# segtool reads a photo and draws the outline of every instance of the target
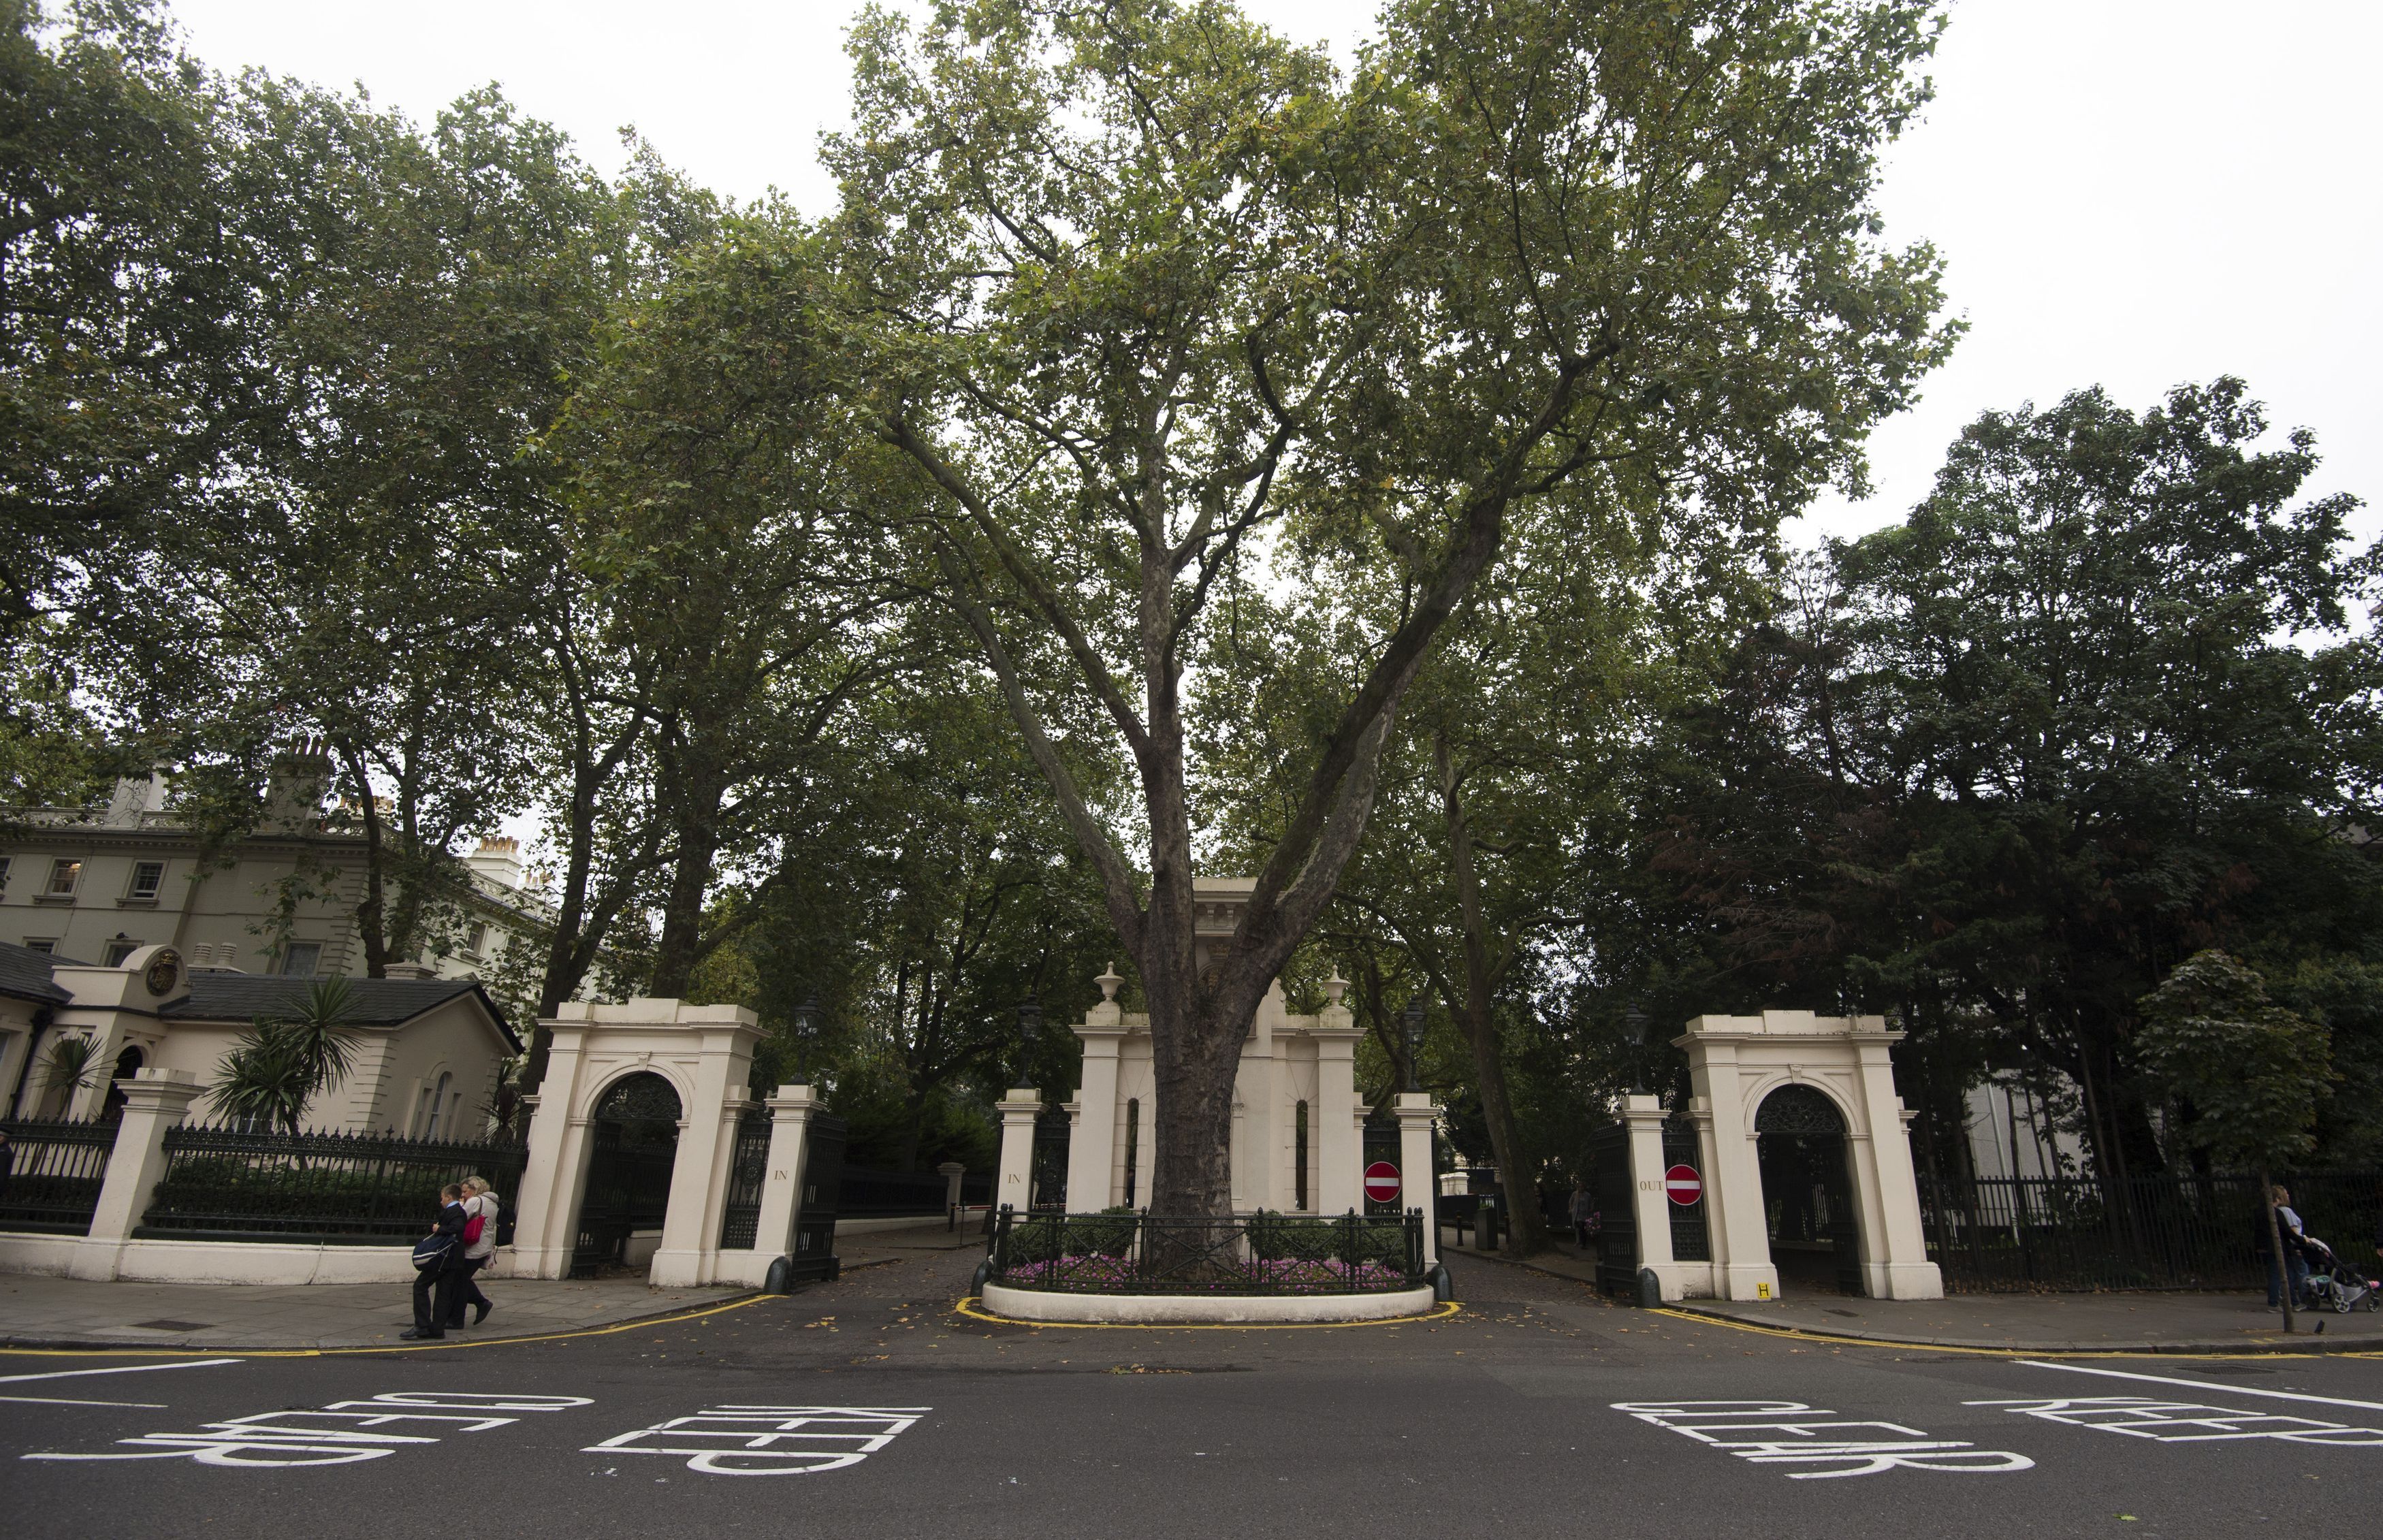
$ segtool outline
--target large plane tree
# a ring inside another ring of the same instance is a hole
[[[875,10],[855,31],[855,126],[830,144],[875,418],[941,494],[918,546],[974,634],[1033,758],[1093,865],[1147,997],[1158,1074],[1152,1207],[1185,1216],[1229,1213],[1229,1113],[1241,1045],[1265,991],[1322,912],[1368,820],[1381,751],[1417,667],[1500,550],[1517,505],[1542,501],[1570,519],[1631,522],[1649,540],[1769,528],[1830,480],[1858,484],[1860,438],[1945,349],[1933,253],[1883,247],[1870,203],[1878,153],[1921,103],[1937,19],[1922,0],[1394,0],[1352,70],[1253,24],[1229,4],[1130,0],[945,0],[920,27]],[[1402,592],[1314,731],[1233,942],[1204,972],[1194,965],[1192,866],[1205,823],[1187,795],[1185,711],[1196,634],[1236,585],[1264,581],[1267,550],[1286,537],[1375,561]],[[1128,820],[1079,788],[1078,756],[1109,733],[1138,772],[1140,863],[1120,838]]]

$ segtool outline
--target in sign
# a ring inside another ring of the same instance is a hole
[[[1395,1164],[1378,1160],[1369,1164],[1364,1174],[1364,1191],[1369,1201],[1389,1202],[1399,1198],[1401,1188],[1401,1171]]]
[[[1693,1205],[1700,1201],[1702,1194],[1701,1177],[1695,1168],[1685,1164],[1671,1165],[1665,1173],[1665,1188],[1667,1195],[1673,1203],[1682,1206]]]

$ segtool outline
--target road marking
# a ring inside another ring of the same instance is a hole
[[[2354,1399],[2236,1386],[2214,1386],[2181,1378],[2144,1374],[2065,1363],[2020,1359],[2014,1361],[2033,1367],[2173,1386],[2221,1393],[2228,1396],[2252,1396],[2383,1411],[2383,1402]]]
[[[1882,1421],[1833,1421],[1838,1413],[1793,1401],[1745,1400],[1681,1400],[1663,1402],[1611,1403],[1613,1409],[1759,1464],[1840,1464],[1846,1468],[1790,1472],[1790,1479],[1828,1479],[1874,1474],[1899,1468],[1964,1473],[2010,1472],[2034,1468],[2031,1459],[2006,1451],[1981,1450],[1966,1441],[1932,1439],[1922,1431]],[[1876,1429],[1900,1437],[1829,1438],[1817,1435]],[[1746,1439],[1720,1436],[1738,1433],[1769,1433],[1784,1436]]]
[[[13,1384],[71,1377],[226,1365],[242,1361],[235,1358],[220,1358],[209,1360],[191,1360],[127,1366],[118,1366],[39,1374],[0,1376],[0,1384]]]
[[[2358,1427],[2305,1418],[2139,1397],[2108,1397],[1967,1401],[1966,1406],[2003,1407],[2016,1414],[2169,1443],[2266,1439],[2332,1446],[2383,1447],[2383,1429]]]
[[[582,1451],[591,1453],[684,1456],[688,1471],[713,1475],[765,1475],[817,1473],[853,1466],[883,1448],[932,1408],[787,1407],[722,1405],[620,1435]]]
[[[953,1312],[969,1318],[995,1324],[1065,1330],[1204,1331],[1345,1330],[1432,1323],[1452,1318],[1463,1309],[1461,1301],[1447,1300],[1425,1314],[1389,1319],[1332,1322],[1184,1323],[1053,1322],[998,1316],[981,1308],[981,1296],[968,1295],[956,1301]]]
[[[0,1403],[93,1406],[148,1409],[166,1409],[169,1403],[142,1403],[117,1401],[30,1397],[0,1396]]]
[[[188,1459],[198,1464],[270,1469],[352,1463],[386,1457],[401,1448],[437,1444],[446,1435],[486,1431],[513,1423],[518,1417],[489,1415],[494,1412],[549,1412],[593,1404],[587,1398],[411,1390],[331,1403],[318,1409],[272,1411],[203,1424],[198,1434],[158,1433],[115,1441],[135,1452],[33,1452],[19,1457],[25,1460],[87,1462]],[[436,1431],[393,1432],[397,1423],[436,1424]]]

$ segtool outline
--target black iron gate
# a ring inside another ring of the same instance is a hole
[[[574,1277],[590,1276],[607,1265],[626,1265],[629,1242],[637,1232],[659,1229],[664,1221],[676,1151],[680,1103],[675,1090],[661,1077],[644,1071],[613,1085],[599,1104],[591,1127],[594,1147],[581,1206],[572,1269]]]
[[[763,1189],[766,1184],[772,1120],[767,1110],[754,1107],[741,1116],[735,1136],[719,1245],[722,1250],[748,1250],[756,1245]]]
[[[1067,1206],[1067,1180],[1071,1128],[1068,1114],[1056,1108],[1039,1115],[1034,1124],[1029,1205],[1035,1210],[1064,1211]]]
[[[1696,1203],[1684,1205],[1671,1201],[1667,1189],[1666,1203],[1670,1223],[1674,1261],[1706,1263],[1711,1260],[1706,1205],[1701,1195]],[[1663,1128],[1662,1145],[1665,1172],[1653,1174],[1663,1177],[1672,1166],[1684,1164],[1698,1171],[1708,1190],[1711,1176],[1704,1171],[1699,1140],[1693,1126],[1684,1121],[1667,1121]]]
[[[1384,1126],[1367,1122],[1363,1130],[1363,1152],[1361,1164],[1361,1195],[1363,1191],[1362,1171],[1379,1162],[1400,1166],[1401,1159],[1401,1133],[1396,1124]],[[1411,1205],[1432,1209],[1435,1196],[1429,1176],[1411,1189],[1402,1177],[1401,1195],[1384,1201],[1364,1197],[1364,1212],[1369,1215],[1398,1215]]]
[[[793,1281],[837,1278],[841,1264],[834,1250],[834,1232],[839,1211],[847,1135],[846,1121],[832,1115],[815,1114],[808,1124],[802,1190],[799,1194],[791,1275]]]

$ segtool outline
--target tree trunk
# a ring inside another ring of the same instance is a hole
[[[1457,890],[1463,944],[1464,987],[1462,1000],[1451,1001],[1471,1049],[1484,1115],[1507,1199],[1507,1232],[1501,1250],[1521,1258],[1548,1249],[1549,1240],[1538,1201],[1536,1164],[1526,1157],[1513,1112],[1495,1015],[1486,926],[1474,859],[1475,850],[1460,778],[1456,775],[1446,737],[1435,737],[1435,754],[1450,844],[1451,878]]]
[[[356,910],[356,926],[364,949],[365,977],[376,979],[385,978],[388,961],[385,935],[385,853],[377,809],[361,756],[344,745],[340,751],[354,786],[364,824],[364,894]]]
[[[2274,1201],[2274,1185],[2268,1169],[2263,1165],[2258,1172],[2259,1194],[2271,1248],[2270,1256],[2279,1286],[2278,1291],[2282,1303],[2283,1328],[2288,1335],[2296,1331],[2292,1278],[2287,1256],[2283,1249],[2280,1226]]]

